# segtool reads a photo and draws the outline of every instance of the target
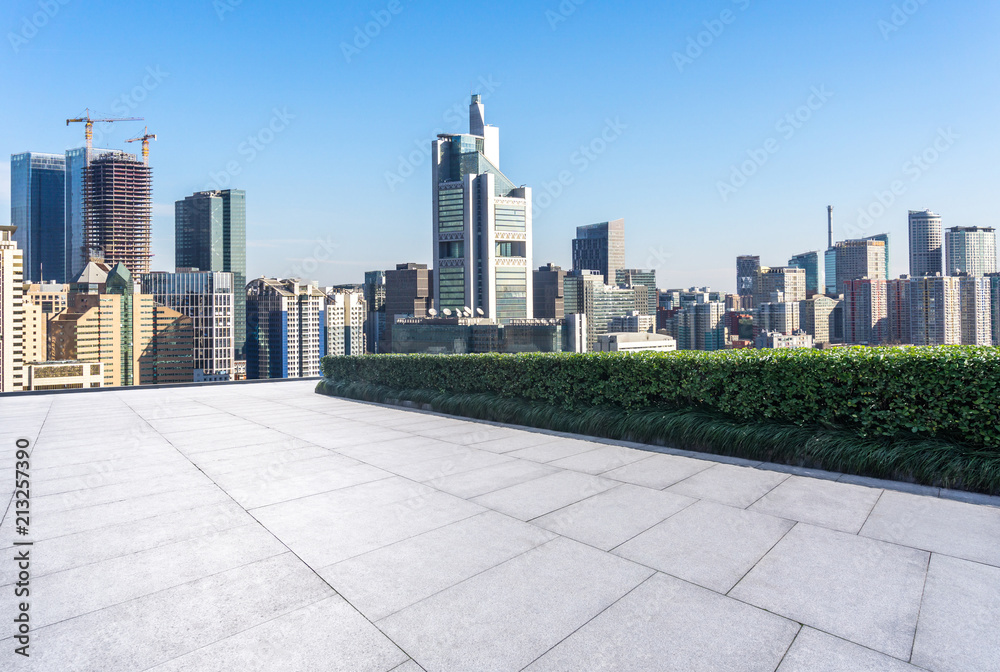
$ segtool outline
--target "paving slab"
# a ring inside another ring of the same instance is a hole
[[[615,549],[615,554],[721,593],[726,593],[791,529],[794,522],[703,500],[696,503]]]
[[[775,669],[799,629],[798,624],[767,612],[663,574],[657,574],[621,599],[526,668],[526,672],[553,672],[565,670],[659,672],[713,672],[717,671],[770,672]]]
[[[707,499],[739,508],[745,508],[751,505],[789,477],[789,475],[742,466],[726,464],[718,464],[710,468],[699,472],[669,487],[668,491],[700,499]]]
[[[729,594],[741,600],[896,658],[909,660],[929,556],[925,552],[799,523],[752,569]]]
[[[1000,509],[943,499],[886,491],[880,499],[860,533],[864,536],[984,563],[1000,568]]]
[[[982,672],[1000,669],[1000,568],[936,554],[932,554],[912,656],[912,663],[937,672]]]
[[[617,486],[618,482],[586,474],[570,471],[560,471],[551,475],[542,477],[480,496],[472,500],[483,506],[496,510],[521,520],[529,520],[595,495]]]
[[[428,480],[425,484],[442,491],[464,498],[471,498],[560,472],[556,468],[524,460],[516,460],[497,465],[478,469],[463,473],[444,476]]]
[[[379,620],[555,538],[555,534],[497,513],[489,511],[321,569],[319,573],[342,595],[371,620]]]
[[[655,454],[619,468],[608,471],[601,475],[605,477],[651,488],[662,489],[679,482],[714,466],[712,462],[671,455]]]
[[[855,534],[861,529],[879,498],[881,490],[831,481],[792,475],[752,505],[749,510]]]
[[[428,672],[460,670],[467,672],[521,669],[648,578],[653,571],[570,540],[556,539],[377,622],[378,627]]]
[[[612,549],[694,503],[695,499],[629,484],[624,484],[532,520],[534,525],[604,550]]]
[[[590,451],[561,459],[550,463],[552,466],[596,475],[601,473],[619,468],[626,465],[643,459],[649,456],[647,452],[630,448],[615,446],[603,446]]]
[[[776,672],[917,672],[921,669],[907,663],[808,627],[803,627]]]

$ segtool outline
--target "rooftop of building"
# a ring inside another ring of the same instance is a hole
[[[0,524],[5,557],[14,557],[14,540],[30,540],[31,670],[359,670],[409,672],[445,670],[911,670],[994,670],[1000,650],[1000,510],[991,499],[785,467],[609,442],[324,397],[313,393],[314,380],[4,397],[0,403],[3,484],[12,493],[17,438],[30,439],[30,530],[18,537],[13,505]],[[0,563],[3,621],[13,623],[15,562]],[[6,661],[15,647],[10,627],[1,636]]]

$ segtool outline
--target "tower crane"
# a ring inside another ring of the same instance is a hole
[[[149,140],[156,140],[157,138],[156,134],[149,134],[148,127],[145,127],[142,135],[125,141],[129,143],[140,141],[142,142],[142,155],[144,164],[148,165],[149,161]]]
[[[68,127],[70,123],[81,122],[85,123],[85,133],[86,145],[88,152],[92,149],[93,133],[93,123],[108,123],[122,121],[141,121],[145,118],[138,117],[95,119],[90,116],[89,108],[87,108],[85,117],[69,119],[65,120]]]

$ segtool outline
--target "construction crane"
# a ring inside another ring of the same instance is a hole
[[[86,147],[88,151],[92,149],[93,133],[93,123],[108,123],[122,121],[141,121],[145,118],[117,118],[95,119],[91,118],[89,108],[87,108],[85,117],[80,118],[68,119],[66,121],[67,127],[70,123],[81,122],[85,123],[85,131]]]
[[[128,143],[140,141],[142,142],[142,155],[144,164],[148,165],[149,161],[149,140],[157,140],[157,135],[148,133],[148,127],[144,127],[143,135],[126,140]]]

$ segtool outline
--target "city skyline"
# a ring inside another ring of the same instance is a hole
[[[308,6],[282,13],[243,4],[173,10],[132,7],[97,23],[74,5],[64,6],[33,38],[2,55],[30,104],[0,112],[4,124],[20,130],[3,152],[58,152],[82,144],[81,128],[63,123],[89,105],[106,115],[143,116],[146,120],[95,128],[95,147],[121,148],[146,125],[160,136],[150,152],[154,174],[153,269],[173,270],[172,202],[206,188],[240,188],[248,192],[248,276],[292,275],[307,262],[317,268],[298,274],[328,284],[360,281],[365,271],[405,261],[432,263],[425,239],[431,212],[425,195],[435,132],[460,132],[469,90],[481,93],[495,123],[505,129],[505,170],[536,190],[534,266],[550,262],[569,268],[570,240],[577,226],[624,217],[631,224],[626,267],[656,267],[661,287],[706,285],[733,292],[731,259],[740,254],[759,254],[764,264],[779,265],[797,253],[824,249],[826,203],[835,204],[835,240],[885,233],[904,241],[907,210],[931,208],[950,226],[991,226],[987,158],[998,142],[992,130],[990,71],[972,81],[955,59],[996,60],[989,34],[998,9],[965,4],[959,13],[927,4],[894,23],[892,5],[827,8],[773,8],[743,1],[683,10],[639,3],[622,11],[584,2],[565,15],[557,4],[514,14],[459,40],[483,42],[466,64],[431,82],[417,71],[437,67],[443,56],[423,53],[407,59],[433,12],[405,4],[356,55],[342,49],[385,7],[377,4],[307,25]],[[191,20],[192,53],[181,57],[165,49],[163,38],[154,34],[125,68],[113,52],[96,51],[85,64],[66,59],[65,51],[87,47],[131,23]],[[277,57],[271,69],[256,57],[234,64],[233,77],[220,81],[206,64],[225,65],[250,37],[267,35],[262,51]],[[292,48],[292,27],[323,37],[324,71]],[[589,54],[570,47],[600,33],[621,43],[615,54]],[[656,56],[641,61],[628,31],[659,32]],[[7,10],[13,35],[33,5],[18,2]],[[803,32],[782,29],[806,21],[825,27],[808,47]],[[58,86],[40,89],[38,73],[56,63]],[[292,203],[283,196],[293,188],[325,197]],[[907,272],[899,246],[891,260],[890,277]],[[365,243],[372,226],[386,231],[377,249]],[[932,86],[934,99],[914,106],[912,96]],[[484,20],[484,9],[461,8],[468,21]],[[501,42],[515,20],[524,30],[508,43]],[[543,57],[552,65],[540,72],[523,65]],[[309,156],[332,157],[319,168],[299,159]],[[0,206],[9,205],[4,174]],[[876,213],[868,227],[859,210]],[[352,91],[347,100],[328,91]]]

